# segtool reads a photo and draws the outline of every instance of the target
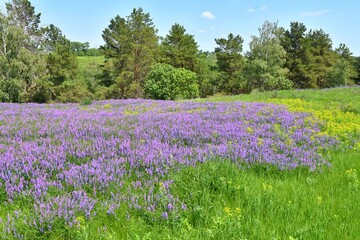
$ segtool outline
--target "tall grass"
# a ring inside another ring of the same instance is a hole
[[[173,194],[182,198],[188,203],[187,208],[179,217],[157,222],[147,221],[145,216],[124,207],[116,212],[116,217],[104,214],[97,216],[89,223],[84,222],[78,230],[70,230],[66,235],[63,231],[59,233],[55,232],[48,236],[51,239],[358,239],[360,232],[360,218],[359,207],[360,187],[358,174],[360,170],[360,153],[352,152],[345,153],[333,152],[331,156],[332,167],[317,173],[298,170],[289,172],[272,169],[266,169],[260,166],[249,169],[240,169],[229,161],[220,159],[184,169],[174,175],[175,182],[171,190]],[[131,213],[132,217],[128,220],[126,211]]]

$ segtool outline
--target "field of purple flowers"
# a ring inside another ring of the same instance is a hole
[[[19,222],[41,233],[51,231],[54,226],[60,222],[71,228],[77,228],[83,219],[90,220],[100,212],[111,215],[124,206],[146,214],[151,221],[159,221],[170,218],[175,218],[180,211],[187,211],[187,202],[171,192],[172,174],[185,166],[195,166],[204,162],[222,159],[230,160],[241,168],[262,165],[287,170],[298,168],[306,168],[312,171],[316,171],[329,164],[322,154],[324,149],[333,148],[337,141],[319,133],[319,127],[311,115],[304,113],[291,113],[283,106],[261,103],[203,103],[139,100],[124,100],[122,101],[99,101],[87,106],[68,104],[39,105],[35,104],[0,104],[0,199],[2,206],[6,206],[0,213],[4,234],[18,238],[23,236]],[[21,205],[28,206],[25,210]]]

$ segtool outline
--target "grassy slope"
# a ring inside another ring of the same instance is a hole
[[[315,103],[318,108],[328,108],[331,106],[339,109],[345,111],[354,111],[360,114],[360,87],[350,87],[348,88],[339,88],[320,90],[315,90],[311,89],[305,90],[293,90],[273,91],[261,93],[247,94],[231,96],[223,96],[213,97],[202,99],[197,100],[199,101],[236,101],[259,102],[272,102],[273,99],[300,99],[309,102]]]
[[[235,171],[231,169],[222,173],[224,177],[234,185],[237,190],[226,198],[217,198],[218,204],[214,204],[210,209],[222,207],[221,202],[229,206],[238,206],[242,211],[241,218],[237,224],[232,227],[230,231],[236,231],[238,235],[248,239],[356,239],[360,234],[360,215],[357,209],[360,205],[357,199],[360,195],[360,187],[358,174],[360,170],[360,151],[348,150],[345,141],[343,150],[336,152],[329,152],[329,157],[332,163],[332,167],[320,173],[292,172],[288,173],[278,172],[274,173],[257,169]],[[355,141],[359,141],[360,119],[360,87],[353,88],[342,88],[323,90],[278,91],[245,95],[212,97],[208,99],[202,99],[198,101],[244,101],[273,102],[288,105],[289,109],[313,112],[318,117],[329,122],[337,122],[339,126],[353,124],[350,135],[346,127],[340,129],[344,134]],[[224,236],[233,237],[231,233],[224,230],[217,237]],[[225,166],[217,166],[215,173],[219,174]],[[325,117],[321,114],[338,113],[330,117]],[[350,113],[351,117],[342,122],[342,118],[347,118]],[[209,190],[202,194],[209,194]],[[332,133],[335,137],[338,132]],[[209,185],[205,184],[204,190]],[[324,125],[327,131],[328,125]],[[203,226],[207,228],[211,224]],[[207,232],[202,228],[201,232]],[[203,174],[210,170],[206,169]],[[211,178],[210,175],[204,178]]]
[[[325,169],[321,172],[309,172],[303,169],[290,172],[284,172],[262,168],[238,169],[230,162],[221,160],[200,165],[196,168],[187,168],[174,175],[175,182],[172,190],[173,194],[188,202],[188,211],[182,213],[180,219],[161,223],[153,223],[145,221],[143,216],[134,217],[128,221],[122,221],[106,218],[98,218],[99,223],[105,223],[113,232],[103,239],[357,239],[360,234],[360,218],[359,207],[360,187],[358,174],[360,170],[360,152],[346,149],[346,143],[344,148],[336,152],[329,152],[328,157],[332,164],[331,168]],[[308,111],[318,111],[322,109],[329,111],[339,111],[344,114],[351,113],[358,117],[358,113],[360,101],[360,88],[323,90],[283,91],[204,99],[199,101],[262,101],[279,103],[279,99],[288,99],[289,105],[304,104]],[[340,115],[329,120],[336,121],[344,115]],[[126,216],[119,213],[119,219]],[[299,103],[296,99],[303,99]],[[84,234],[79,237],[86,238]],[[299,107],[304,111],[304,106]]]
[[[328,152],[332,167],[319,172],[310,172],[303,169],[287,172],[259,167],[250,169],[239,169],[226,160],[220,160],[200,165],[195,168],[185,168],[174,175],[174,183],[171,190],[173,195],[177,196],[188,203],[188,210],[180,213],[180,218],[156,223],[150,221],[141,213],[131,212],[131,218],[127,220],[127,211],[132,211],[125,206],[116,212],[116,217],[105,214],[100,214],[94,217],[91,221],[83,223],[79,229],[71,229],[55,228],[45,239],[357,239],[360,235],[360,182],[360,151],[346,149],[346,142],[344,148],[335,152]],[[199,101],[262,101],[289,104],[290,108],[299,107],[294,110],[307,110],[313,112],[326,111],[341,112],[337,115],[332,117],[329,121],[339,122],[339,126],[345,125],[352,121],[356,128],[360,101],[360,88],[338,89],[318,91],[313,90],[295,91],[283,91],[204,99]],[[348,113],[352,114],[347,122],[341,121]],[[35,239],[29,230],[29,239]],[[345,135],[357,139],[358,135]],[[283,103],[278,99],[287,99]],[[344,128],[346,134],[348,129]]]
[[[99,65],[104,63],[105,57],[103,56],[79,56],[77,57],[78,65],[78,72],[81,73],[85,70],[90,67],[94,64]]]

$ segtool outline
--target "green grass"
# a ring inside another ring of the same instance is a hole
[[[220,96],[212,97],[201,99],[197,99],[197,101],[223,101],[228,102],[235,101],[258,102],[272,102],[273,99],[300,99],[307,102],[311,102],[319,108],[327,109],[329,106],[337,108],[343,110],[343,111],[352,110],[360,114],[360,86],[356,87],[348,87],[318,90],[311,89],[301,90],[283,90],[279,91],[259,92],[255,92],[251,94],[244,94],[232,96]]]
[[[316,173],[307,171],[303,169],[287,172],[274,169],[266,169],[260,166],[249,169],[240,169],[228,160],[219,160],[200,164],[195,168],[191,167],[185,168],[173,175],[175,180],[171,190],[174,195],[183,199],[188,203],[187,210],[182,212],[178,218],[156,222],[148,221],[146,217],[140,213],[131,212],[132,218],[126,219],[126,206],[116,212],[116,216],[98,215],[91,222],[85,223],[77,230],[69,230],[68,234],[54,232],[46,238],[53,239],[357,239],[360,233],[360,204],[358,200],[360,196],[359,176],[360,168],[360,153],[352,152],[332,152],[331,157],[332,167]]]
[[[287,172],[265,170],[261,168],[239,170],[229,162],[210,162],[195,169],[183,170],[178,176],[178,180],[175,189],[179,190],[179,195],[184,194],[192,204],[190,213],[184,218],[194,227],[191,231],[187,231],[191,238],[198,235],[200,239],[288,239],[292,237],[296,239],[355,239],[360,234],[359,225],[360,214],[357,210],[360,206],[356,200],[359,196],[359,183],[357,173],[360,169],[360,153],[332,153],[333,167],[320,173],[312,173],[299,171]]]
[[[112,221],[108,219],[106,223],[111,235],[102,239],[357,239],[360,235],[360,204],[358,200],[360,196],[360,151],[350,150],[345,149],[327,153],[332,166],[320,172],[312,172],[302,169],[289,172],[285,172],[274,169],[266,169],[260,166],[249,169],[240,169],[229,161],[220,159],[193,167],[185,168],[174,174],[175,181],[171,189],[172,194],[188,203],[187,209],[176,219],[154,223],[146,221],[146,217],[139,215],[127,221],[118,220]],[[300,109],[312,112],[330,111],[334,112],[338,111],[344,114],[327,119],[345,126],[347,122],[340,121],[337,117],[344,117],[349,112],[357,119],[360,109],[360,87],[320,90],[310,90],[278,91],[245,95],[213,97],[208,99],[201,99],[197,101],[250,101],[284,103],[289,103],[289,107],[297,104],[296,100],[300,100]],[[124,213],[119,212],[118,216],[125,218]],[[357,138],[356,134],[351,136]]]
[[[218,101],[237,101],[241,100],[248,101],[261,101],[266,100],[272,98],[299,98],[304,100],[326,102],[326,103],[335,101],[340,102],[355,102],[356,100],[360,100],[360,87],[356,86],[351,87],[341,87],[337,88],[316,90],[316,89],[285,90],[281,90],[264,92],[259,92],[255,91],[249,94],[243,94],[231,96],[218,96],[206,98],[202,99],[204,100],[208,99]]]
[[[142,212],[123,206],[117,211],[115,217],[97,208],[98,215],[81,223],[80,227],[70,228],[61,223],[45,235],[34,236],[29,228],[28,239],[249,239],[327,239],[360,239],[360,150],[344,148],[326,153],[332,165],[319,172],[310,172],[304,168],[291,171],[285,171],[257,166],[250,168],[240,168],[229,161],[222,159],[201,164],[195,167],[187,167],[172,173],[173,183],[170,189],[172,195],[178,197],[187,203],[187,211],[180,211],[179,216],[170,216],[168,220],[150,221],[148,216]],[[308,90],[280,91],[245,95],[214,97],[197,101],[245,101],[274,102],[279,103],[279,99],[301,99],[300,103],[306,102],[309,112],[327,110],[342,113],[341,117],[351,112],[353,118],[349,118],[356,126],[360,108],[360,87],[340,88],[328,90]],[[348,122],[342,122],[334,116],[330,121],[336,121],[345,126]],[[346,136],[358,140],[358,133]],[[2,208],[0,214],[6,213],[7,209]],[[88,62],[88,59],[83,59],[83,63]],[[298,102],[284,101],[293,104]],[[26,211],[26,205],[21,207]]]
[[[77,57],[78,65],[78,71],[79,73],[83,73],[86,70],[92,67],[100,65],[104,63],[105,57],[103,56],[79,56]]]

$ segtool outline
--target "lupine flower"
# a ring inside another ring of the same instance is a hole
[[[112,100],[95,102],[85,109],[76,104],[0,104],[0,187],[6,195],[9,204],[16,199],[25,197],[33,202],[37,219],[27,219],[29,224],[44,231],[58,218],[62,219],[70,226],[77,226],[76,217],[80,215],[90,219],[94,214],[97,206],[104,206],[109,214],[115,214],[121,204],[143,211],[162,211],[161,218],[168,219],[169,214],[186,210],[186,203],[171,194],[171,187],[173,180],[168,176],[185,166],[195,166],[199,163],[221,158],[229,159],[238,165],[251,166],[255,164],[271,165],[283,170],[290,170],[299,167],[306,167],[313,171],[329,165],[322,153],[322,149],[334,147],[337,141],[327,136],[319,134],[319,126],[311,115],[304,113],[292,113],[282,106],[260,103],[204,103],[138,100]],[[264,189],[270,190],[269,184]]]

